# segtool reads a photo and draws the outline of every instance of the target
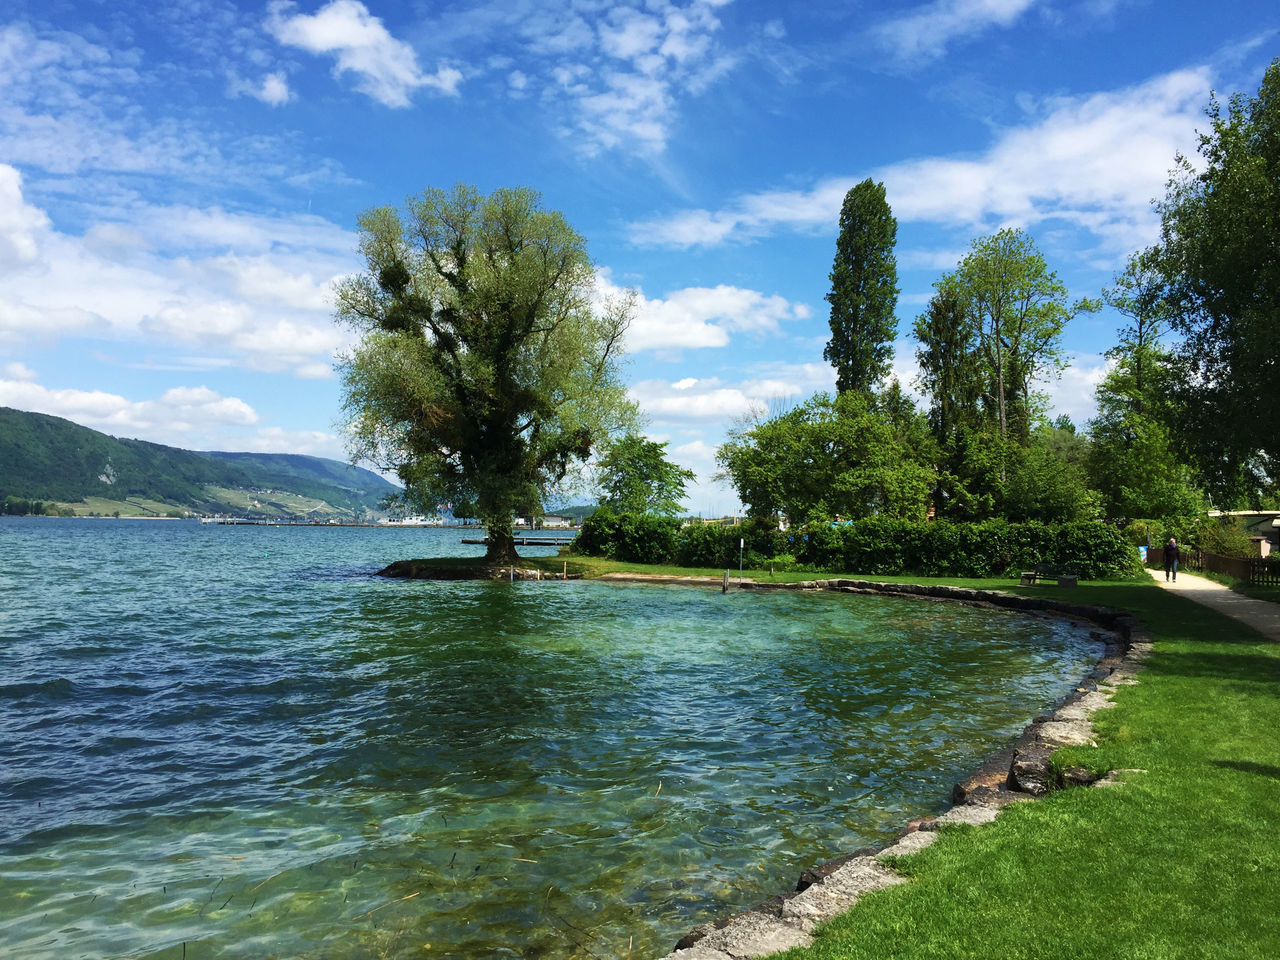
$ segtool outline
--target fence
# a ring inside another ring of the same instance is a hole
[[[1205,571],[1227,575],[1250,584],[1270,586],[1280,585],[1280,559],[1246,558],[1228,557],[1196,550],[1181,549],[1180,569],[1191,571]],[[1164,567],[1164,548],[1151,546],[1148,550],[1148,565],[1159,569]]]

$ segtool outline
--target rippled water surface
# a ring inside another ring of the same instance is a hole
[[[803,867],[860,846],[887,841],[908,819],[943,809],[952,783],[1068,691],[1099,651],[1084,631],[1061,623],[966,607],[860,596],[741,593],[569,582],[498,584],[385,581],[370,574],[394,558],[471,552],[455,530],[203,526],[198,523],[0,519],[0,941],[6,957],[550,957],[662,956],[688,928],[785,890]]]

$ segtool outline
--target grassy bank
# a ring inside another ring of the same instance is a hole
[[[1096,584],[1072,592],[1081,601],[1131,609],[1147,623],[1157,644],[1139,685],[1121,690],[1116,707],[1095,717],[1099,747],[1068,750],[1064,759],[1097,768],[1137,770],[1118,788],[1070,790],[1008,809],[990,827],[948,829],[934,846],[897,864],[913,882],[872,895],[822,929],[814,947],[785,954],[787,960],[996,957],[1035,960],[1098,958],[1280,957],[1280,863],[1280,765],[1275,744],[1280,712],[1280,645],[1263,641],[1254,631],[1149,584]]]

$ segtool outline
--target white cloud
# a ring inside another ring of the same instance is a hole
[[[636,300],[636,311],[627,335],[627,349],[636,352],[676,353],[684,349],[727,346],[731,333],[746,333],[757,336],[779,334],[782,323],[809,317],[810,311],[806,305],[792,302],[778,295],[767,295],[757,291],[722,284],[712,288],[694,287],[673,291],[664,298],[649,299],[638,293]],[[620,297],[624,291],[611,281],[609,270],[603,269],[597,274],[597,295],[606,298]]]
[[[244,136],[243,132],[213,126],[203,111],[165,112],[171,91],[163,88],[165,64],[145,61],[137,49],[101,47],[71,33],[45,30],[38,33],[24,24],[0,26],[0,158],[15,166],[75,177],[61,185],[91,197],[99,208],[113,201],[127,206],[133,195],[109,196],[119,183],[88,180],[87,172],[168,177],[207,190],[212,184],[315,181],[330,183],[346,180],[334,163],[300,155],[297,144],[288,134]],[[241,35],[209,54],[218,75],[227,76],[229,96],[250,95],[274,103],[287,89],[282,71],[255,81],[241,80],[243,64],[231,62],[231,53],[245,38]],[[204,23],[204,34],[187,38],[198,46],[217,30]],[[168,185],[156,179],[149,186],[153,196]],[[183,66],[198,78],[202,66]],[[265,65],[256,61],[250,66],[256,71]]]
[[[562,131],[588,155],[614,149],[626,149],[653,156],[664,150],[682,97],[699,93],[737,64],[737,58],[721,52],[713,41],[721,25],[715,10],[720,4],[703,0],[693,0],[682,6],[662,0],[639,7],[597,7],[585,5],[568,15],[559,7],[522,18],[518,29],[532,52],[550,58],[545,68],[544,100],[551,109],[568,110]]]
[[[30,379],[0,379],[0,405],[62,417],[92,428],[118,436],[143,437],[152,441],[182,446],[192,438],[223,427],[241,427],[256,424],[259,418],[257,413],[240,398],[223,396],[204,386],[173,388],[155,400],[132,401],[116,394],[96,390],[48,389]]]
[[[605,53],[614,58],[631,60],[654,50],[665,32],[662,23],[656,18],[626,7],[615,7],[608,15],[606,22],[601,24],[599,31],[602,47]]]
[[[277,427],[263,427],[250,435],[246,435],[238,440],[237,451],[303,454],[345,461],[347,458],[342,438],[338,435],[322,431],[299,431],[287,430]]]
[[[43,211],[25,202],[22,191],[21,175],[16,169],[0,163],[0,276],[5,272],[6,266],[28,264],[36,260],[38,253],[37,235],[49,229],[49,220]]]
[[[711,379],[690,387],[677,389],[668,381],[650,380],[639,381],[630,388],[629,394],[644,413],[660,424],[700,422],[727,422],[750,412],[753,399],[740,389],[718,385],[719,381]]]
[[[350,334],[333,322],[329,294],[333,280],[355,268],[352,237],[320,218],[238,214],[222,210],[136,206],[129,221],[93,224],[81,237],[57,231],[42,212],[25,201],[14,169],[0,164],[0,251],[8,244],[27,252],[25,261],[0,262],[6,280],[0,287],[0,342],[52,341],[64,334],[91,332],[97,339],[146,344],[159,352],[182,344],[183,352],[204,351],[204,365],[231,362],[256,370],[281,371],[292,369],[301,377],[326,376],[334,354],[350,342]],[[11,221],[21,223],[21,229],[5,228]]]
[[[332,0],[313,15],[292,12],[297,6],[288,0],[275,0],[269,5],[266,28],[280,43],[302,49],[314,54],[327,54],[335,57],[334,76],[354,73],[357,90],[390,107],[407,107],[413,90],[426,87],[448,95],[456,95],[463,76],[456,68],[442,64],[434,74],[426,74],[420,68],[413,48],[392,36],[378,17],[373,16],[360,0]]]
[[[1034,385],[1048,394],[1055,415],[1066,414],[1077,426],[1082,427],[1090,420],[1097,416],[1096,388],[1113,368],[1114,362],[1099,354],[1079,354],[1071,357],[1071,363],[1058,378],[1039,381]]]
[[[1177,70],[1130,89],[1044,101],[1032,123],[1004,131],[984,155],[975,159],[929,158],[906,161],[870,172],[885,183],[888,199],[899,221],[928,222],[979,230],[1010,226],[1030,226],[1056,218],[1092,234],[1106,250],[1119,254],[1153,240],[1158,223],[1150,201],[1161,195],[1176,154],[1194,152],[1196,126],[1211,83],[1208,69]],[[833,228],[845,193],[860,177],[826,179],[807,190],[777,190],[748,195],[721,211],[693,210],[631,226],[631,237],[635,243],[681,247],[717,245],[730,239],[764,235],[780,229],[807,230]]]
[[[902,61],[916,61],[940,57],[952,40],[972,38],[992,27],[1008,27],[1035,4],[1036,0],[935,0],[901,17],[882,23],[874,32],[877,40]]]
[[[224,396],[204,386],[172,388],[155,399],[135,400],[101,390],[49,389],[35,383],[30,371],[21,364],[10,364],[0,369],[0,406],[58,416],[114,436],[139,439],[188,449],[291,453],[346,460],[343,438],[336,434],[314,430],[287,430],[276,426],[262,425],[260,415],[240,398]]]
[[[0,379],[15,381],[33,381],[37,379],[37,374],[23,363],[19,362],[10,362],[0,368]]]
[[[278,106],[288,102],[292,96],[285,75],[281,70],[264,76],[259,87],[250,94],[270,106]]]

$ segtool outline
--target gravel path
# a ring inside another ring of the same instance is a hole
[[[1234,592],[1227,587],[1207,578],[1180,571],[1175,581],[1164,581],[1162,570],[1152,570],[1152,575],[1159,586],[1187,597],[1214,610],[1253,627],[1271,641],[1280,642],[1280,604],[1248,597]]]

